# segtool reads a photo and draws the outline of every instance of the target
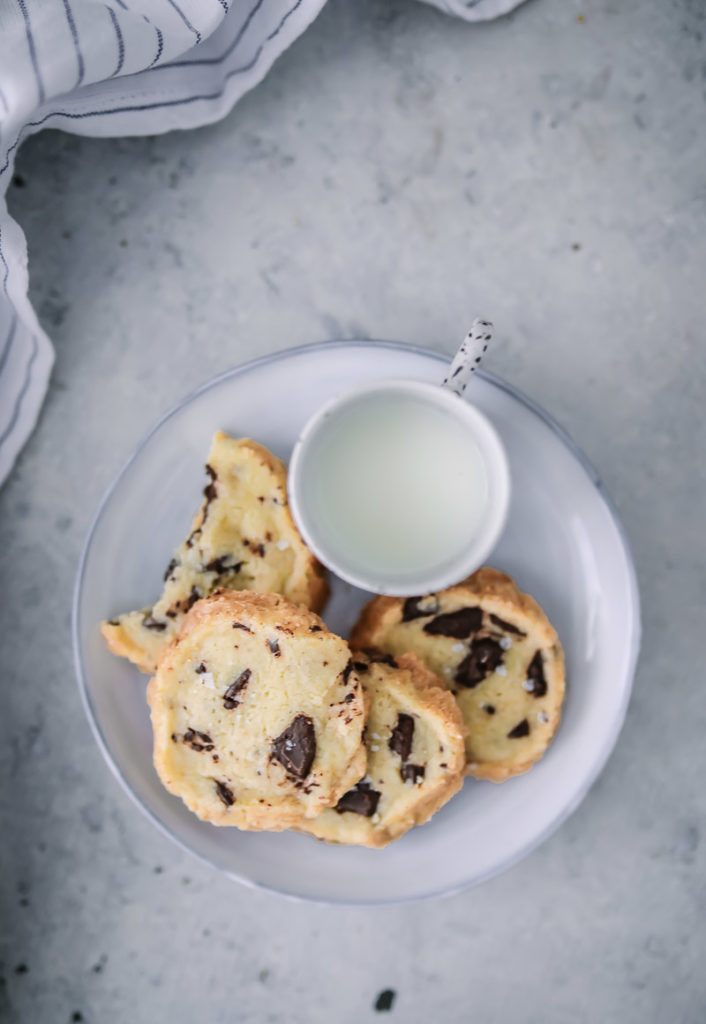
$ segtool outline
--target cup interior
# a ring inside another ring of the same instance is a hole
[[[290,464],[289,489],[291,510],[301,534],[321,562],[337,575],[353,585],[375,593],[406,596],[442,589],[464,578],[486,560],[504,528],[510,493],[508,464],[502,443],[488,418],[466,400],[441,386],[419,381],[387,380],[350,390],[329,400],[306,424],[296,444]],[[411,478],[414,486],[409,493],[404,488]]]

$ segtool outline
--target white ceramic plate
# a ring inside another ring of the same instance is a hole
[[[79,570],[74,602],[73,633],[77,674],[87,714],[106,761],[129,794],[162,830],[190,851],[244,883],[305,899],[334,903],[373,904],[410,901],[450,893],[481,882],[516,862],[549,836],[585,796],[615,744],[627,706],[639,644],[639,600],[631,556],[620,523],[595,474],[579,451],[545,413],[501,380],[477,374],[468,395],[495,424],[508,452],[513,492],[507,527],[488,563],[506,571],[539,600],[557,629],[567,656],[568,693],[562,722],[553,746],[529,774],[500,785],[467,780],[462,791],[428,823],[382,851],[327,846],[303,835],[238,832],[201,822],[161,786],[153,767],[144,675],[105,649],[98,621],[155,599],[172,550],[185,537],[203,486],[203,465],[213,432],[220,427],[235,436],[252,436],[287,460],[302,424],[331,395],[371,379],[402,377],[432,381],[443,378],[444,356],[401,345],[367,342],[343,342],[298,348],[239,367],[202,386],[163,418],[140,445],[105,496],[88,535]],[[328,625],[345,636],[367,595],[334,579],[332,599],[324,614]]]

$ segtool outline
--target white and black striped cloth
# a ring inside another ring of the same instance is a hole
[[[261,80],[278,55],[313,21],[326,0],[40,0],[0,0],[0,484],[5,478],[33,427],[46,391],[53,358],[51,342],[39,324],[27,297],[28,279],[26,243],[19,225],[8,216],[5,198],[17,150],[23,139],[45,126],[91,136],[152,134],[210,123],[224,116],[241,96]],[[521,0],[430,0],[445,11],[472,20],[495,17],[515,7]]]

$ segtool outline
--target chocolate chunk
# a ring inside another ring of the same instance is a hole
[[[218,797],[227,808],[233,805],[235,801],[235,797],[229,786],[222,782],[217,780],[214,780],[215,785]]]
[[[379,1012],[386,1012],[391,1010],[395,999],[396,994],[394,990],[390,989],[386,989],[379,993],[373,1008]]]
[[[458,684],[468,688],[474,688],[496,669],[502,661],[503,652],[498,642],[491,638],[482,637],[473,639],[469,653],[459,665],[454,678]]]
[[[483,704],[482,709],[489,715],[495,715],[496,709],[493,705],[489,704]]]
[[[368,656],[370,662],[375,663],[384,664],[394,668],[398,667],[396,659],[391,655],[383,652],[376,648],[366,648],[364,653]]]
[[[272,757],[282,765],[289,776],[298,780],[303,780],[308,775],[315,758],[316,750],[316,734],[313,720],[308,715],[298,714],[287,728],[272,742]]]
[[[353,693],[349,693],[345,696],[344,701],[344,703],[350,703],[355,700],[355,694]]]
[[[183,734],[183,742],[195,751],[199,752],[204,751],[210,751],[214,749],[215,744],[208,734],[190,728]]]
[[[369,667],[367,662],[352,662],[352,666],[357,673],[367,672]]]
[[[391,667],[395,668],[399,667],[395,657],[389,654],[386,654],[381,656],[377,656],[372,659],[375,663],[384,664]]]
[[[275,657],[281,657],[281,650],[279,644],[277,640],[268,639],[267,644],[270,651]]]
[[[361,781],[354,787],[340,798],[335,808],[339,815],[346,812],[355,813],[367,817],[372,817],[375,813],[381,796],[380,792],[373,790],[369,783]]]
[[[352,660],[349,660],[344,669],[342,673],[344,685],[347,685],[350,675],[354,670],[355,666]]]
[[[223,555],[216,558],[204,566],[205,571],[214,572],[220,574],[231,572],[235,573],[239,572],[244,562],[236,562],[231,560],[231,556],[227,555]]]
[[[208,670],[205,662],[201,662],[198,666],[195,667],[195,672],[198,674],[205,674]]]
[[[406,761],[411,751],[415,725],[413,717],[403,713],[399,713],[396,725],[392,731],[389,741],[389,748],[400,756],[402,761]]]
[[[439,615],[423,627],[424,631],[431,635],[438,635],[460,639],[466,638],[481,628],[482,620],[482,611],[480,607],[464,608],[455,611]]]
[[[252,546],[253,553],[261,557],[264,557],[266,552],[265,545],[261,542],[257,544]]]
[[[193,546],[194,540],[201,532],[201,528],[199,527],[194,529],[187,538],[186,545],[189,549]]]
[[[239,629],[251,633],[252,631],[248,626],[242,623],[233,621],[232,626],[233,629]]]
[[[241,701],[238,695],[247,685],[251,677],[252,673],[250,669],[246,668],[240,674],[234,682],[230,684],[224,693],[223,698],[224,709],[231,710],[239,706]]]
[[[165,583],[168,580],[172,573],[179,563],[177,562],[176,558],[172,558],[164,574],[164,579]]]
[[[527,670],[527,680],[533,684],[529,690],[536,699],[545,696],[547,692],[547,685],[544,673],[544,668],[542,655],[540,650],[537,650]]]
[[[491,613],[489,617],[492,623],[501,629],[505,631],[522,637],[527,635],[516,626]]]
[[[507,734],[508,738],[520,738],[528,736],[530,732],[530,728],[528,720],[526,718],[521,721]]]
[[[156,619],[149,613],[143,617],[142,623],[145,628],[155,631],[163,631],[167,628],[167,623]]]
[[[313,633],[314,633],[322,631],[322,627],[318,625],[313,625],[309,627],[309,631]]]
[[[191,589],[190,595],[182,602],[182,609],[184,612],[188,612],[198,599],[202,596],[199,588],[194,585]]]
[[[431,601],[427,598],[421,597],[413,597],[406,599],[403,605],[402,622],[411,621],[420,617],[427,617],[435,614],[438,609],[438,601]],[[423,606],[422,602],[427,602]]]
[[[400,771],[401,778],[406,782],[411,780],[415,785],[424,778],[425,772],[425,767],[418,765],[406,763],[401,766]]]
[[[207,744],[211,744],[214,742],[209,735],[204,733],[197,730],[192,730],[198,738],[203,742]]]
[[[170,618],[175,618],[177,614],[177,611],[172,608],[171,608],[165,612],[165,615]]]
[[[217,495],[217,488],[215,482],[217,478],[217,475],[210,465],[206,464],[205,468],[210,477],[210,482],[205,488],[203,493],[207,500],[206,510],[212,500],[214,500]]]

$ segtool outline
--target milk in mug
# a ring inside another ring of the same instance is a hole
[[[461,558],[480,527],[488,496],[488,483],[483,455],[465,421],[444,408],[412,393],[377,390],[333,410],[312,439],[301,469],[300,487],[318,543],[340,566],[355,576],[422,577]]]

